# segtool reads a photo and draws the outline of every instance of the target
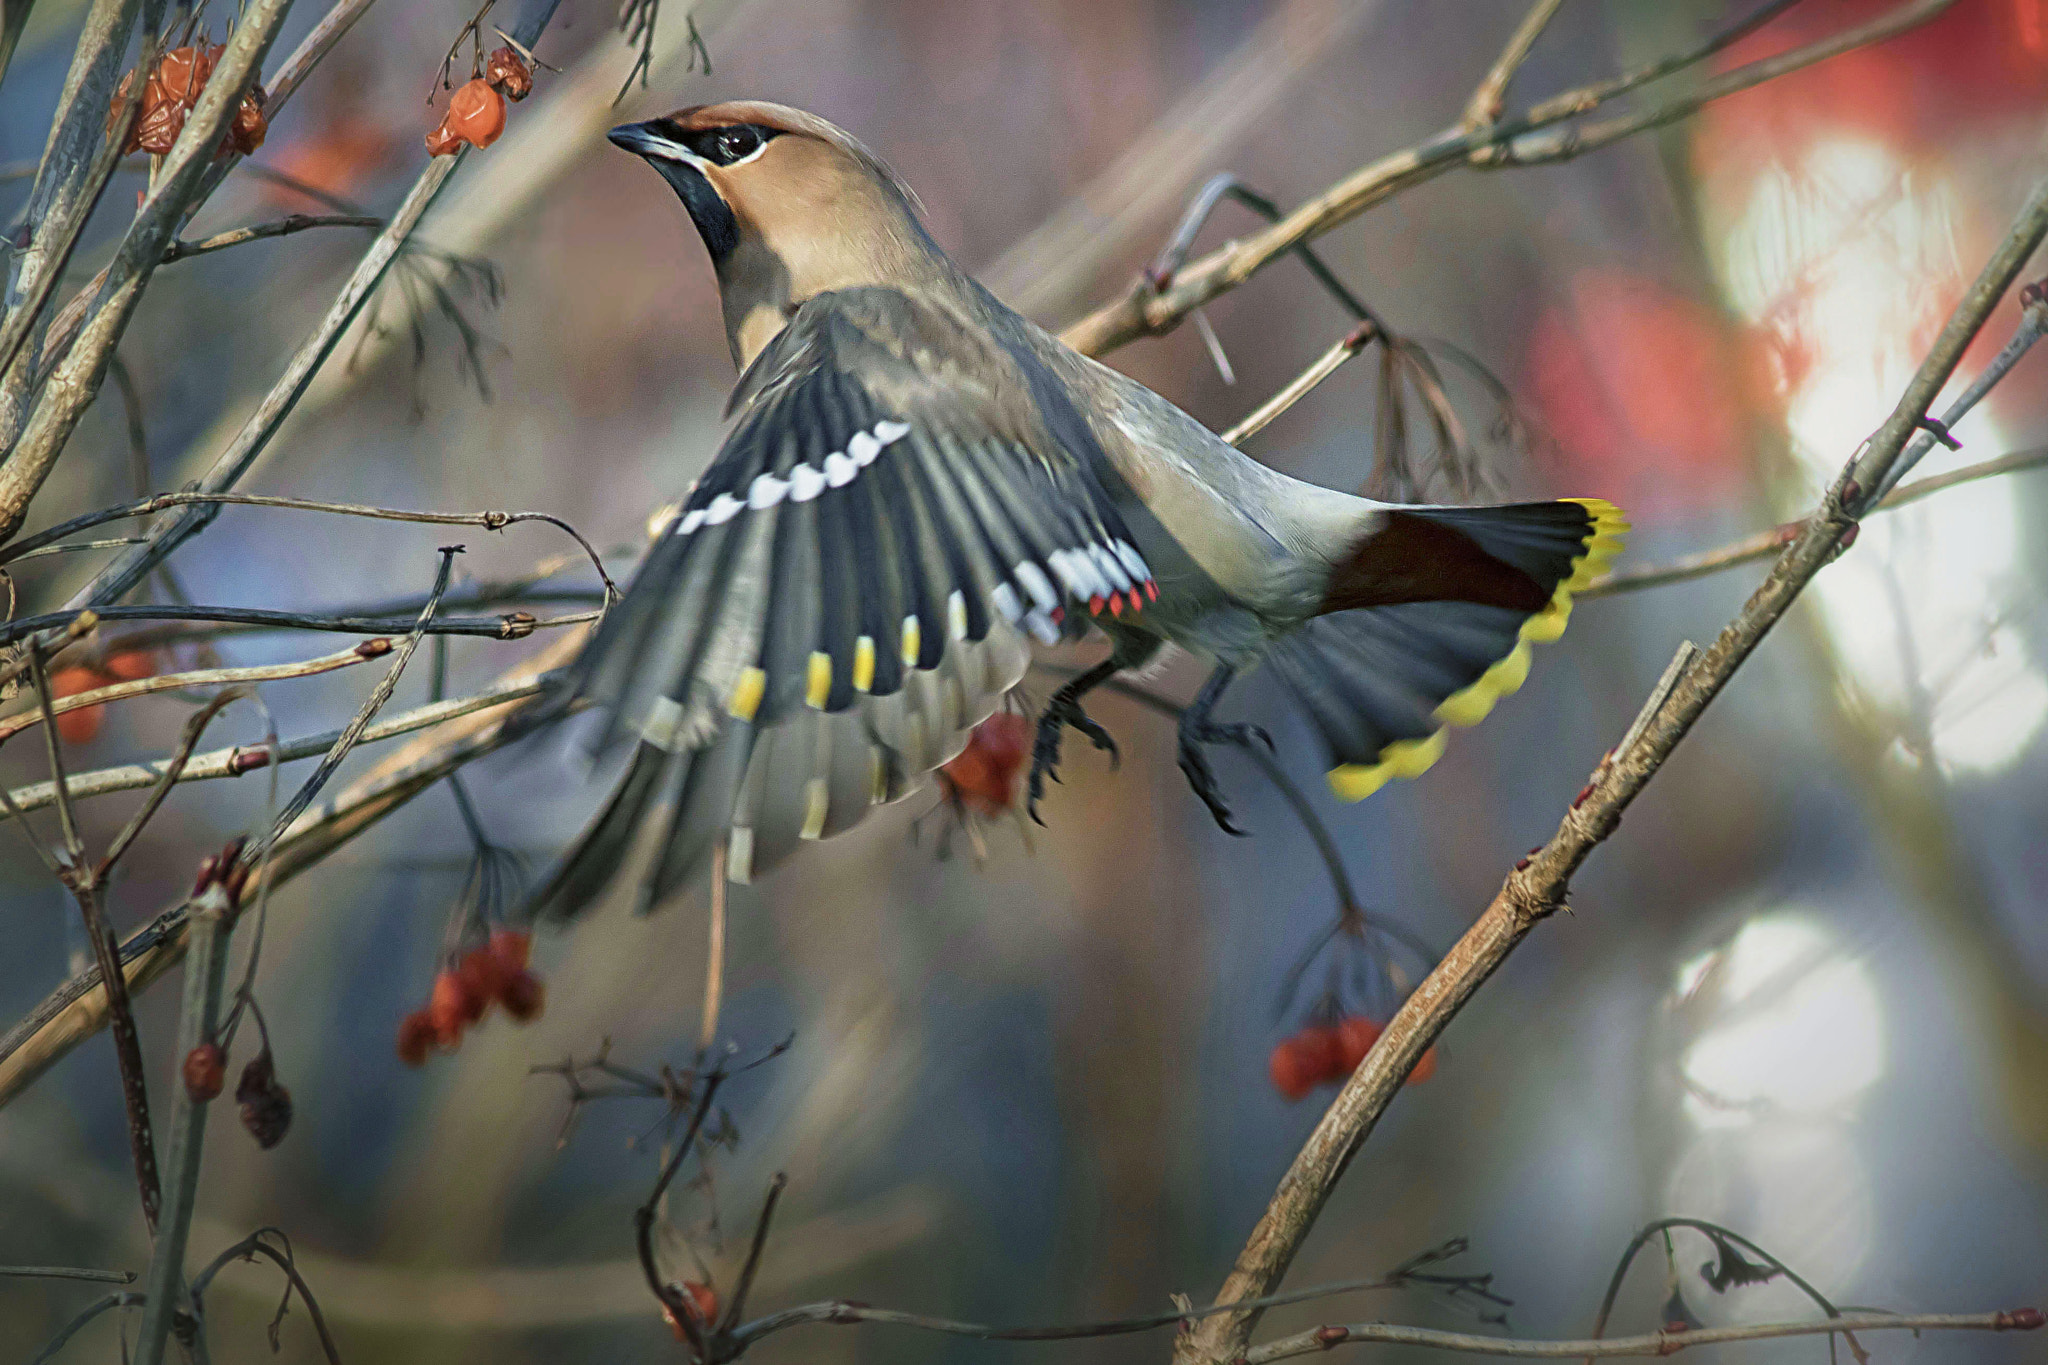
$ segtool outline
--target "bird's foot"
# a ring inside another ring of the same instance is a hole
[[[1206,745],[1227,744],[1248,748],[1254,741],[1263,742],[1270,751],[1274,747],[1270,736],[1262,727],[1243,723],[1220,723],[1187,714],[1180,725],[1178,761],[1194,792],[1205,804],[1221,829],[1230,835],[1242,837],[1246,832],[1235,825],[1204,750]]]
[[[1070,726],[1088,738],[1096,749],[1110,753],[1113,768],[1120,762],[1120,750],[1107,730],[1088,715],[1077,699],[1055,693],[1049,700],[1038,721],[1028,782],[1027,810],[1033,822],[1044,825],[1036,807],[1044,792],[1044,780],[1049,776],[1056,782],[1064,729]]]

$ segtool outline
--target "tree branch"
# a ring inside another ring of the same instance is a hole
[[[1603,759],[1549,841],[1516,866],[1486,910],[1402,1006],[1298,1153],[1217,1297],[1219,1303],[1253,1299],[1278,1283],[1338,1179],[1374,1127],[1422,1052],[1539,921],[1564,905],[1571,875],[1618,826],[1622,814],[1811,579],[1836,555],[1861,513],[1864,489],[1881,487],[1984,321],[2048,232],[2048,181],[2043,181],[1953,312],[1886,422],[1855,454],[1758,590],[1642,726],[1631,744]],[[1258,1312],[1246,1311],[1211,1319],[1178,1343],[1177,1361],[1230,1362],[1244,1355]]]
[[[1169,332],[1194,309],[1241,284],[1281,256],[1343,224],[1395,194],[1464,165],[1481,169],[1561,159],[1692,113],[1707,102],[1846,51],[1894,36],[1934,18],[1954,0],[1912,0],[1874,21],[1709,80],[1699,90],[1597,128],[1597,133],[1560,131],[1556,145],[1526,142],[1519,158],[1509,158],[1505,151],[1527,135],[1596,108],[1649,79],[1609,78],[1551,98],[1518,117],[1479,128],[1455,126],[1359,169],[1265,230],[1228,244],[1183,268],[1163,290],[1142,277],[1123,296],[1063,330],[1061,339],[1084,354],[1099,356],[1134,339]],[[1655,76],[1667,75],[1699,61],[1723,45],[1718,38],[1684,57],[1660,64]],[[1746,33],[1758,22],[1753,18],[1735,26]]]
[[[1724,1343],[1877,1331],[1983,1331],[2034,1330],[2042,1326],[2042,1313],[2031,1308],[2006,1312],[1961,1315],[1856,1313],[1816,1322],[1758,1324],[1661,1332],[1610,1339],[1540,1341],[1490,1337],[1375,1322],[1326,1326],[1273,1341],[1250,1350],[1239,1358],[1246,1365],[1268,1365],[1272,1361],[1325,1352],[1343,1344],[1395,1344],[1507,1358],[1661,1357],[1692,1347]]]
[[[319,227],[349,227],[381,229],[386,226],[385,220],[374,216],[346,214],[319,215],[291,214],[282,218],[240,228],[226,230],[196,241],[175,240],[166,249],[163,260],[165,264],[218,251],[248,242],[285,236]]]
[[[1803,523],[1790,522],[1710,550],[1664,563],[1604,574],[1574,596],[1584,598],[1639,590],[1702,577],[1777,554],[1798,535]],[[1896,487],[1869,511],[1889,511],[1951,488],[1986,478],[2038,469],[2048,464],[2048,446],[2016,452]]]

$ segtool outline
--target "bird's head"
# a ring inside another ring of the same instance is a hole
[[[846,132],[816,115],[766,102],[735,101],[682,109],[667,116],[611,129],[609,140],[652,164],[677,192],[709,252],[720,282],[727,331],[736,364],[744,368],[804,300],[824,291],[869,285],[913,286],[943,272],[943,258],[918,221],[913,196],[875,156]]]

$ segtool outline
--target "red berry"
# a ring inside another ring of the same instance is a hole
[[[184,1059],[182,1070],[183,1081],[189,1098],[195,1103],[205,1103],[219,1096],[224,1086],[225,1054],[218,1044],[207,1042],[194,1047]]]
[[[455,968],[455,973],[469,997],[487,1004],[497,998],[510,974],[504,967],[499,957],[488,948],[481,947],[462,954]]]
[[[153,651],[146,649],[117,650],[108,654],[101,665],[101,669],[111,680],[123,682],[140,680],[154,675],[157,671],[157,662]]]
[[[1301,1099],[1317,1086],[1330,1078],[1337,1059],[1338,1040],[1336,1029],[1310,1024],[1276,1046],[1269,1060],[1269,1075],[1276,1089],[1290,1101]]]
[[[709,1285],[692,1281],[686,1281],[678,1285],[671,1283],[670,1290],[683,1298],[685,1312],[689,1314],[701,1333],[715,1322],[718,1310],[718,1300],[715,1290]],[[663,1315],[678,1341],[687,1341],[689,1336],[674,1310],[664,1300]]]
[[[529,972],[522,970],[511,975],[501,988],[498,998],[511,1018],[520,1023],[528,1022],[542,1014],[545,1002],[545,986],[540,978]]]
[[[1360,1065],[1383,1031],[1383,1025],[1365,1016],[1352,1016],[1341,1020],[1336,1029],[1338,1043],[1336,1068],[1338,1080],[1346,1079]]]
[[[414,1068],[424,1065],[428,1055],[438,1040],[438,1031],[428,1010],[419,1010],[405,1017],[399,1028],[396,1040],[396,1053],[403,1063]]]
[[[481,1016],[485,1001],[471,994],[462,979],[455,972],[443,971],[435,977],[427,1012],[441,1047],[452,1049],[457,1046],[464,1030]]]
[[[492,929],[489,939],[489,950],[497,959],[508,974],[522,970],[527,966],[530,956],[531,934],[525,931],[503,928]]]
[[[1437,1054],[1433,1044],[1424,1051],[1407,1077],[1405,1083],[1411,1085],[1424,1083],[1434,1075],[1437,1068]]]
[[[87,743],[97,737],[104,720],[104,706],[93,705],[60,714],[56,719],[59,734],[67,743],[78,744]],[[97,668],[86,666],[70,666],[55,671],[49,677],[52,699],[58,699],[93,690],[106,685],[111,680]]]

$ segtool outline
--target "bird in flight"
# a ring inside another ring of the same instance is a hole
[[[607,708],[611,735],[635,742],[624,778],[529,907],[539,917],[570,918],[587,908],[647,840],[643,910],[711,873],[747,882],[810,840],[838,834],[948,760],[1024,674],[1032,640],[1050,644],[1100,629],[1112,652],[1052,695],[1038,723],[1031,782],[1034,804],[1068,727],[1112,748],[1081,702],[1088,690],[1173,644],[1217,661],[1178,729],[1180,764],[1218,822],[1235,833],[1204,749],[1257,733],[1213,715],[1231,680],[1264,663],[1293,687],[1328,751],[1332,790],[1351,801],[1431,766],[1450,727],[1475,724],[1527,675],[1530,643],[1556,638],[1580,589],[1617,553],[1626,522],[1595,498],[1474,507],[1388,505],[1298,481],[1250,459],[1148,388],[1076,352],[1002,303],[957,266],[925,231],[914,195],[860,142],[823,118],[778,104],[736,100],[612,129],[610,141],[646,160],[678,194],[713,263],[738,382],[727,407],[736,424],[556,694]]]

